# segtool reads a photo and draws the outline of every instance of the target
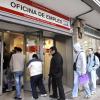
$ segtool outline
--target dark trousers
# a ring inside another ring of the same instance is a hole
[[[33,98],[37,99],[38,97],[37,86],[39,89],[41,94],[46,94],[46,92],[43,82],[43,75],[41,73],[40,75],[32,76],[30,79],[31,86],[32,90],[32,94]]]
[[[100,66],[98,69],[97,67],[96,73],[99,79],[100,79]]]
[[[62,82],[62,78],[60,77],[58,78],[52,77],[52,84],[53,94],[54,96],[58,96],[57,89],[58,87],[59,96],[61,100],[65,100],[65,96],[63,87]]]

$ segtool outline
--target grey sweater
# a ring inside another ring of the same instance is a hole
[[[22,53],[18,52],[17,53],[12,55],[10,62],[10,67],[13,72],[22,71],[24,70],[24,61],[25,57]]]

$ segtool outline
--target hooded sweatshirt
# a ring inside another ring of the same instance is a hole
[[[38,75],[43,74],[42,71],[42,61],[39,59],[33,59],[29,61],[27,65],[27,66],[29,70],[30,75],[31,77],[34,76]]]
[[[80,73],[79,74],[79,75],[87,73],[86,72],[86,56],[80,44],[78,43],[77,42],[74,46],[74,50],[77,51],[75,59],[75,62],[77,58],[76,67],[76,72]]]

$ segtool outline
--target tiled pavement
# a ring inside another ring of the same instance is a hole
[[[1,97],[0,95],[0,100],[15,100],[13,99],[14,93],[15,92],[6,92],[8,93],[4,93]],[[88,99],[89,100],[100,100],[100,86],[97,86],[97,93],[90,97],[92,98]],[[31,93],[29,92],[22,92],[22,95],[23,99],[21,100],[35,100],[33,99],[32,98]],[[84,98],[84,94],[85,93],[81,92],[79,93],[79,97],[74,100],[87,100],[85,99]],[[40,97],[40,95],[38,100],[51,100],[53,99],[49,98],[49,96],[45,97]],[[66,94],[66,100],[72,100],[71,97],[71,92],[67,93]],[[55,100],[56,100],[56,99],[55,98]]]

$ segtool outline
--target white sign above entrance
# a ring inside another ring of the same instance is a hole
[[[70,18],[61,14],[58,13],[43,6],[33,2],[29,0],[0,0],[0,11],[2,11],[12,14],[26,18],[31,20],[34,21],[34,20],[40,22],[48,24],[54,26],[69,30],[70,30]]]

